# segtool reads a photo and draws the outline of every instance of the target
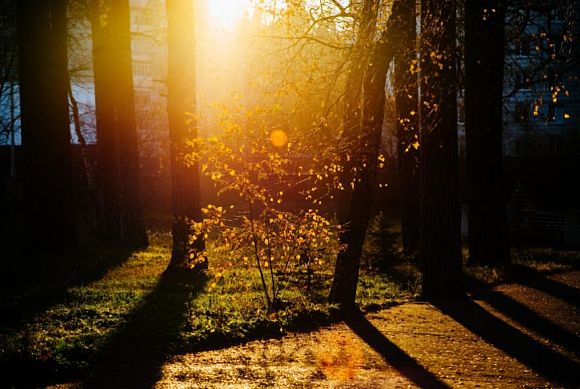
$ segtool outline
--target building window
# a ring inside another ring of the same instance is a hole
[[[549,44],[550,50],[550,55],[552,59],[565,59],[566,56],[564,50],[565,52],[565,46],[563,40],[561,36],[556,34],[553,34],[550,38]]]
[[[517,39],[516,38],[515,45],[515,54],[521,56],[528,56],[530,53],[530,40],[529,36],[524,36]]]
[[[515,104],[514,119],[517,122],[524,123],[529,121],[530,115],[530,103],[525,103],[519,102]]]
[[[549,13],[549,17],[552,22],[561,22],[565,20],[566,18],[566,12],[564,8],[565,7],[557,6],[556,7],[550,10]]]
[[[531,85],[531,80],[529,76],[528,76],[526,72],[520,69],[516,69],[514,75],[514,85],[516,90],[525,89],[529,89]]]
[[[138,63],[133,65],[133,70],[134,76],[143,77],[147,77],[151,75],[150,66],[151,65],[140,63]]]
[[[150,104],[151,100],[151,96],[148,92],[142,91],[137,90],[135,93],[135,102],[136,106],[140,107],[143,106]]]
[[[148,26],[153,24],[153,18],[151,12],[148,10],[144,9],[144,10],[137,11],[135,14],[134,22],[139,26]]]

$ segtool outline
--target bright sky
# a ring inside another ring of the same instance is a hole
[[[243,16],[245,10],[249,8],[252,0],[208,0],[209,6],[209,12],[213,23],[219,28],[228,29],[232,28],[236,21]]]

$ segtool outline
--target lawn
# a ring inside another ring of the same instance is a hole
[[[151,245],[146,249],[135,252],[123,262],[111,268],[101,278],[85,283],[65,282],[50,285],[54,293],[37,290],[16,295],[1,308],[15,319],[4,319],[5,324],[0,333],[0,364],[9,369],[15,376],[24,375],[30,369],[58,376],[77,376],[110,348],[120,334],[147,339],[164,339],[164,332],[178,331],[169,340],[176,347],[183,350],[215,348],[250,339],[280,336],[288,330],[307,330],[336,320],[336,308],[325,303],[332,276],[331,266],[313,274],[305,272],[288,275],[283,280],[286,286],[280,295],[281,302],[276,312],[266,310],[258,272],[249,265],[232,265],[229,259],[209,254],[210,266],[206,277],[184,287],[184,280],[178,277],[161,282],[170,258],[170,238],[166,233],[151,236]],[[402,302],[413,297],[414,291],[401,287],[393,277],[370,270],[362,270],[357,300],[363,309],[374,309]],[[40,305],[21,304],[23,300],[33,300],[37,298],[43,301]]]
[[[234,263],[219,250],[209,248],[209,269],[205,278],[164,274],[170,258],[170,235],[157,233],[152,235],[150,247],[133,253],[124,261],[112,261],[102,276],[86,282],[67,281],[51,285],[53,293],[39,289],[15,294],[1,306],[5,313],[0,338],[0,365],[3,371],[10,371],[16,383],[33,370],[36,374],[54,377],[79,377],[101,357],[119,352],[119,345],[132,342],[144,348],[159,348],[161,354],[218,348],[252,339],[278,337],[290,330],[306,331],[336,321],[339,317],[338,310],[324,301],[332,279],[331,259],[327,265],[314,273],[303,271],[279,276],[285,286],[280,295],[280,303],[276,311],[267,311],[258,272],[250,264]],[[420,276],[413,262],[397,254],[396,241],[387,242],[374,240],[378,235],[371,230],[365,249],[357,298],[362,311],[371,311],[415,299],[419,294]],[[576,269],[580,263],[578,252],[537,249],[513,249],[515,268],[544,273]],[[509,281],[511,275],[484,268],[468,268],[465,275],[468,288],[479,290]],[[390,247],[387,263],[380,263],[388,243]],[[35,299],[43,302],[39,306],[21,303]],[[107,257],[123,254],[111,251]]]

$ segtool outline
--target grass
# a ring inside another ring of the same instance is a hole
[[[512,250],[512,257],[515,265],[519,265],[526,266],[545,274],[574,270],[580,269],[580,251],[568,250],[557,248],[551,248],[547,247],[533,248],[521,247]]]
[[[55,287],[63,292],[46,295],[53,299],[31,309],[28,305],[8,310],[14,319],[5,323],[0,331],[0,368],[18,377],[26,376],[30,370],[53,375],[77,377],[98,358],[102,351],[130,332],[134,339],[151,337],[152,333],[166,331],[166,327],[155,322],[163,317],[174,317],[177,335],[169,341],[177,343],[173,349],[185,351],[213,348],[251,339],[280,336],[288,330],[308,330],[337,319],[337,308],[325,302],[332,279],[331,262],[308,278],[306,273],[295,274],[280,295],[281,302],[276,312],[267,312],[258,272],[247,265],[234,266],[217,251],[210,256],[210,266],[206,280],[195,293],[188,290],[172,292],[170,287],[159,293],[159,284],[170,258],[170,237],[166,234],[155,234],[148,249],[133,253],[124,261],[110,260],[101,275],[85,282],[67,283]],[[397,227],[380,221],[373,222],[365,248],[356,300],[363,311],[371,311],[412,299],[420,294],[420,275],[414,263],[400,254]],[[512,251],[513,263],[544,274],[580,268],[580,253],[555,249],[519,248]],[[510,281],[510,274],[483,267],[467,267],[466,275],[467,286],[490,287]],[[135,320],[138,315],[153,318],[150,322]],[[15,294],[12,298],[15,306],[21,299],[21,295]],[[158,315],[159,306],[169,314]],[[157,334],[154,339],[164,339],[163,334]],[[123,254],[112,251],[108,257]],[[3,310],[12,306],[8,303],[2,306]],[[171,293],[182,293],[174,299]]]
[[[36,313],[21,312],[22,318],[4,326],[0,334],[0,363],[18,369],[24,369],[28,366],[43,366],[47,369],[61,371],[78,370],[87,366],[109,335],[124,322],[130,313],[142,302],[144,298],[155,286],[168,261],[168,249],[158,240],[147,249],[132,255],[126,262],[111,269],[100,279],[83,284],[66,287],[55,303]]]
[[[512,262],[511,266],[505,269],[499,269],[483,266],[464,266],[464,276],[467,290],[476,294],[484,292],[499,285],[514,282],[518,282],[519,277],[528,277],[531,272],[541,277],[556,273],[580,269],[580,252],[561,248],[539,247],[516,247],[511,249],[511,256]],[[467,262],[467,250],[464,250],[464,262]]]
[[[0,365],[3,371],[11,371],[16,382],[31,369],[60,377],[77,377],[98,358],[101,353],[125,331],[127,326],[144,338],[150,336],[152,331],[163,331],[150,322],[147,329],[134,329],[136,314],[155,316],[155,307],[148,307],[149,297],[154,295],[170,257],[169,235],[158,234],[152,237],[150,246],[129,256],[127,260],[112,267],[101,277],[91,281],[60,285],[63,292],[51,297],[59,297],[44,303],[40,309],[28,310],[28,306],[21,307],[19,312],[11,311],[15,320],[7,321],[0,331]],[[276,312],[267,312],[257,270],[250,267],[223,266],[226,259],[211,256],[207,279],[200,290],[182,306],[175,306],[168,302],[164,308],[178,315],[185,311],[185,322],[179,328],[177,348],[190,350],[217,347],[250,339],[279,336],[288,330],[306,330],[332,321],[336,316],[336,307],[326,304],[325,300],[332,278],[331,265],[312,275],[308,286],[305,273],[294,277],[280,295],[281,304]],[[394,277],[362,269],[357,299],[362,309],[375,309],[408,299],[413,293],[398,285]],[[12,299],[16,301],[20,298],[16,295]]]

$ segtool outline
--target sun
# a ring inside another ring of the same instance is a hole
[[[227,29],[231,29],[237,20],[243,16],[244,12],[248,12],[252,2],[252,0],[208,0],[209,6],[209,11],[211,22],[220,28]]]

